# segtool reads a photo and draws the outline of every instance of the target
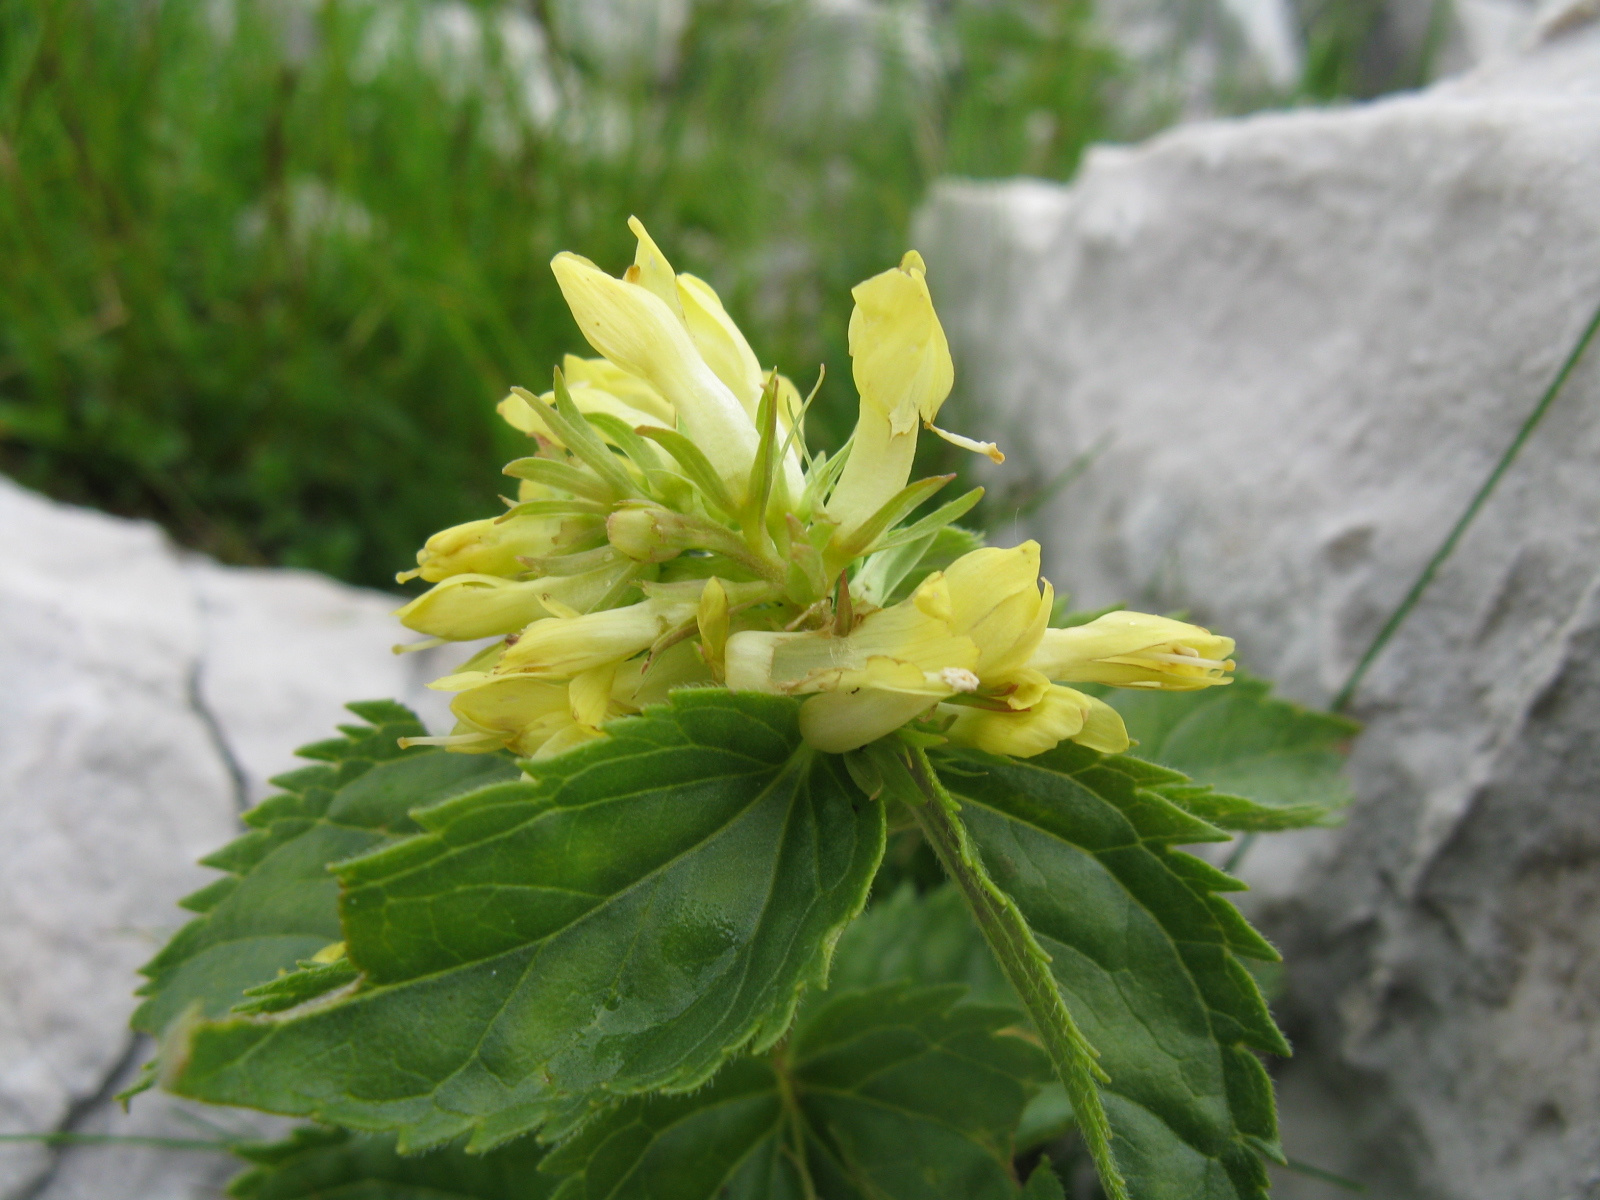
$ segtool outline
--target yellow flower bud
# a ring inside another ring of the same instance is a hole
[[[1231,682],[1233,639],[1216,635],[1201,627],[1152,614],[1122,611],[1110,613],[1082,626],[1047,630],[1027,665],[1060,682],[1094,682],[1124,687],[1187,691]]]
[[[600,601],[618,578],[622,568],[612,567],[571,576],[547,577],[520,582],[499,577],[472,573],[450,576],[394,613],[405,627],[427,635],[452,640],[472,640],[518,631],[533,621],[569,610],[586,611]]]
[[[645,380],[675,409],[682,431],[698,445],[735,497],[742,497],[759,442],[754,422],[736,397],[700,356],[682,319],[660,297],[641,284],[615,279],[587,260],[565,252],[554,259],[551,266],[576,320],[589,343],[616,367]]]
[[[513,516],[508,518],[476,520],[448,528],[430,537],[417,555],[418,569],[398,576],[401,581],[418,576],[429,582],[437,582],[455,575],[470,573],[503,576],[521,575],[528,571],[519,558],[544,556],[554,552],[560,539],[562,524],[561,519],[536,516]]]

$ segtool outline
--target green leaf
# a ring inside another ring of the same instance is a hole
[[[507,757],[448,754],[431,748],[399,749],[396,739],[426,733],[409,709],[385,701],[349,705],[370,724],[348,727],[344,736],[303,748],[299,753],[320,763],[273,779],[285,792],[268,798],[244,816],[252,830],[202,861],[229,874],[181,902],[200,915],[190,922],[141,970],[150,980],[139,992],[146,998],[132,1017],[134,1028],[156,1036],[194,1005],[206,1016],[220,1016],[243,1000],[246,990],[274,979],[342,937],[337,910],[338,883],[327,865],[419,829],[407,811],[518,773]]]
[[[863,988],[898,983],[930,985],[959,983],[967,988],[970,1001],[1018,1008],[1018,1002],[955,887],[943,885],[921,894],[910,884],[903,884],[887,897],[874,903],[844,933],[838,945],[830,986],[838,989]]]
[[[1212,792],[1165,793],[1177,803],[1222,828],[1246,832],[1264,832],[1313,824],[1350,802],[1351,792],[1343,772],[1344,744],[1360,730],[1360,724],[1334,714],[1309,710],[1272,696],[1270,683],[1240,674],[1232,685],[1185,693],[1115,690],[1099,693],[1120,712],[1137,745],[1131,754],[1178,771]]]
[[[1013,1010],[959,1004],[960,987],[915,988],[901,985],[829,995],[808,1006],[789,1043],[768,1057],[739,1060],[723,1071],[710,1086],[689,1096],[633,1098],[604,1114],[548,1159],[545,1170],[575,1172],[558,1193],[560,1200],[794,1200],[808,1195],[831,1200],[1015,1200],[1020,1191],[1010,1169],[1011,1135],[1028,1096],[1051,1072],[1045,1055],[1023,1038],[1002,1032],[1016,1022]]]
[[[1023,1192],[1023,1200],[1066,1200],[1063,1187],[1051,1164],[1049,1157],[1043,1157],[1030,1176]]]
[[[551,1120],[579,1122],[590,1104],[613,1094],[697,1087],[739,1049],[768,1046],[788,1029],[801,988],[825,982],[832,943],[861,907],[884,846],[884,811],[853,788],[838,757],[818,755],[801,744],[795,700],[706,689],[679,691],[669,705],[608,725],[609,737],[528,767],[538,778],[494,784],[414,814],[427,833],[337,865],[347,956],[365,975],[354,992],[275,1016],[238,1017],[191,1026],[163,1052],[174,1090],[194,1098],[259,1107],[361,1129],[398,1131],[403,1152],[472,1133],[472,1150],[498,1144]]]
[[[889,896],[877,902],[847,928],[838,945],[831,984],[835,988],[861,988],[896,983],[930,985],[955,983],[965,987],[967,1001],[1015,1009],[1019,1023],[1027,1023],[1020,1004],[956,888],[948,883],[922,893],[904,883]],[[1061,1135],[1073,1125],[1073,1113],[1063,1085],[1052,1077],[1030,1101],[1015,1132],[1019,1153]]]
[[[397,1154],[393,1137],[360,1136],[339,1128],[303,1127],[279,1143],[237,1145],[233,1151],[253,1167],[230,1181],[227,1194],[237,1200],[547,1200],[560,1182],[537,1170],[545,1152],[531,1139],[523,1139],[485,1155],[469,1155],[456,1145],[412,1158]]]
[[[1275,954],[1216,891],[1238,885],[1220,872],[1172,847],[1195,838],[1195,819],[1140,782],[1173,778],[1162,768],[1066,744],[1027,761],[974,753],[945,751],[935,758],[992,878],[1016,901],[1046,952],[1065,1000],[1109,1078],[1101,1093],[1113,1131],[1116,1158],[1137,1200],[1173,1197],[1200,1200],[1258,1200],[1266,1196],[1266,1176],[1256,1153],[1279,1154],[1271,1084],[1255,1052],[1289,1053],[1252,978],[1237,958],[1242,953]]]

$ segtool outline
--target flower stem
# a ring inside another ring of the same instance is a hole
[[[959,805],[943,785],[922,747],[911,747],[909,771],[925,798],[923,803],[907,806],[930,846],[966,900],[985,939],[1034,1024],[1071,1101],[1078,1127],[1097,1167],[1108,1200],[1128,1200],[1127,1186],[1112,1157],[1109,1126],[1096,1081],[1107,1078],[1095,1062],[1096,1054],[1067,1009],[1049,967],[1050,960],[1015,903],[989,876],[959,815]]]

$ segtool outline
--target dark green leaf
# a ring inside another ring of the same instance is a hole
[[[1101,1089],[1115,1138],[1115,1154],[1134,1198],[1257,1200],[1266,1194],[1266,1178],[1256,1150],[1275,1155],[1277,1134],[1270,1082],[1255,1052],[1289,1052],[1249,974],[1237,959],[1239,953],[1274,954],[1215,891],[1236,883],[1171,846],[1194,839],[1194,820],[1140,782],[1173,778],[1162,768],[1065,744],[1027,761],[946,751],[935,759],[993,878],[1018,904],[1048,954],[1065,1000],[1111,1081]]]
[[[1344,745],[1360,728],[1357,723],[1333,714],[1309,710],[1272,696],[1269,682],[1240,675],[1231,686],[1184,693],[1111,690],[1101,694],[1121,713],[1132,737],[1138,740],[1133,755],[1179,771],[1211,792],[1167,793],[1175,802],[1216,825],[1236,831],[1261,832],[1310,825],[1347,804],[1351,794],[1343,771]]]
[[[352,994],[277,1016],[224,1019],[187,1029],[181,1043],[163,1048],[176,1091],[197,1098],[310,1116],[355,1128],[398,1130],[403,1150],[437,1145],[471,1131],[474,1149],[492,1146],[553,1119],[579,1121],[590,1103],[610,1093],[693,1088],[738,1050],[769,1045],[786,1031],[802,988],[825,981],[831,945],[862,904],[884,845],[883,811],[854,790],[839,759],[803,748],[794,700],[692,689],[678,693],[670,705],[609,725],[610,737],[529,767],[538,779],[495,784],[415,814],[427,833],[338,865],[344,940],[365,980]]]
[[[776,1200],[812,1195],[827,1200],[1013,1200],[1020,1192],[1010,1168],[1011,1136],[1028,1095],[1050,1074],[1047,1058],[1029,1042],[1001,1031],[1014,1024],[1016,1013],[1000,1007],[957,1005],[961,988],[893,986],[826,996],[809,1006],[788,1044],[767,1057],[744,1059],[724,1070],[710,1086],[692,1095],[633,1099],[608,1112],[551,1155],[546,1170],[576,1172],[559,1193],[561,1200]]]
[[[282,1143],[236,1146],[235,1153],[253,1166],[230,1182],[227,1194],[237,1200],[546,1200],[560,1182],[538,1170],[544,1151],[531,1139],[522,1139],[485,1155],[469,1155],[454,1146],[407,1158],[397,1154],[393,1138],[356,1135],[341,1129],[311,1127],[298,1129]]]
[[[322,762],[278,777],[272,782],[285,789],[245,815],[250,831],[203,861],[230,873],[182,902],[200,915],[183,927],[142,971],[151,981],[140,990],[146,998],[132,1018],[135,1029],[157,1035],[194,1004],[206,1016],[220,1016],[242,1000],[246,989],[267,982],[342,938],[337,909],[338,884],[327,865],[419,829],[407,811],[518,773],[506,757],[453,755],[429,748],[399,749],[397,738],[425,733],[410,710],[385,701],[349,705],[372,724],[350,727],[346,735],[300,751]]]
[[[892,895],[874,904],[848,928],[839,942],[831,984],[837,988],[866,987],[894,983],[964,985],[969,1001],[1014,1009],[1020,1024],[1027,1023],[1020,1004],[979,931],[959,892],[948,883],[920,894],[910,884],[902,884]],[[1072,1126],[1073,1113],[1063,1085],[1053,1078],[1031,1099],[1017,1126],[1015,1138],[1019,1153],[1059,1136]]]
[[[903,884],[891,895],[875,903],[845,931],[838,945],[830,986],[838,989],[861,988],[897,983],[932,985],[958,983],[967,987],[969,1001],[1021,1009],[992,954],[987,948],[958,891],[946,884],[921,895],[909,884]]]

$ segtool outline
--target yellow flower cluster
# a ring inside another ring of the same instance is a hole
[[[515,389],[498,411],[531,441],[532,454],[506,466],[520,490],[503,515],[446,529],[428,540],[409,573],[434,586],[398,611],[403,624],[436,640],[492,640],[436,687],[453,693],[457,728],[434,742],[465,752],[507,748],[524,757],[547,756],[602,735],[604,722],[662,701],[677,686],[719,686],[801,696],[802,734],[819,751],[849,752],[917,720],[955,741],[1004,755],[1033,756],[1068,738],[1110,753],[1128,747],[1116,710],[1068,684],[1187,689],[1229,682],[1233,642],[1195,626],[1147,614],[1116,612],[1075,628],[1049,629],[1054,593],[1039,577],[1039,546],[977,549],[918,582],[907,600],[881,608],[874,600],[891,562],[905,570],[982,495],[978,489],[909,525],[906,519],[949,478],[908,482],[920,428],[999,461],[995,446],[938,430],[931,424],[952,386],[953,368],[919,255],[855,287],[849,339],[861,415],[850,443],[832,460],[805,447],[803,402],[792,382],[766,371],[708,283],[674,270],[636,220],[636,260],[619,279],[577,255],[561,254],[551,264],[577,323],[600,358],[567,357],[544,396]]]

